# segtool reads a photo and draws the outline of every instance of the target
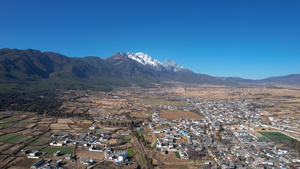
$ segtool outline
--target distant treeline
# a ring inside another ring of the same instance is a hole
[[[19,93],[0,93],[0,111],[4,111],[8,110],[13,111],[22,111],[31,112],[46,113],[57,112],[60,106],[62,106],[63,101],[56,96],[58,96],[56,91],[54,90],[41,90],[43,91],[38,91]]]

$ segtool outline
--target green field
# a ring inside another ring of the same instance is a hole
[[[259,137],[257,138],[261,141],[270,141],[268,138],[264,137]]]
[[[137,130],[137,132],[139,136],[144,135],[144,131],[142,130]]]
[[[37,121],[27,121],[25,120],[20,122],[27,123],[35,123]]]
[[[102,133],[104,131],[102,130],[96,130],[96,133]]]
[[[22,139],[28,137],[25,135],[19,135],[11,134],[7,134],[0,137],[0,142],[6,142],[13,143],[18,141]]]
[[[16,135],[11,134],[7,134],[0,137],[0,142],[3,142],[16,136]]]
[[[129,148],[127,151],[127,153],[128,157],[132,157],[135,153],[134,148]]]
[[[264,136],[269,139],[273,141],[284,141],[288,140],[286,141],[291,141],[292,138],[280,132],[272,132],[262,131],[258,131],[258,133],[262,134]]]
[[[44,149],[40,151],[48,153],[54,153],[60,150],[62,154],[73,154],[73,148],[69,147],[47,147]]]
[[[131,140],[130,135],[124,135],[126,136],[122,136],[121,139],[125,141],[127,141],[127,143],[131,143]]]
[[[143,164],[145,164],[145,159],[142,153],[140,154]]]
[[[152,149],[156,149],[157,145],[156,143],[158,142],[155,142],[155,143],[152,148]]]
[[[180,159],[180,156],[179,152],[175,152],[175,156]]]
[[[23,135],[16,135],[16,136],[6,140],[5,142],[12,143],[14,143],[27,137],[29,136]]]
[[[0,128],[6,126],[13,124],[11,123],[1,123],[0,126]]]

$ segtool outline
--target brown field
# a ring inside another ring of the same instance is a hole
[[[50,128],[54,130],[59,130],[61,129],[64,130],[62,129],[67,130],[71,128],[67,125],[69,124],[52,124],[51,123]]]
[[[11,168],[14,168],[19,169],[20,168],[24,169],[25,168],[30,168],[32,164],[33,164],[39,160],[40,159],[35,159],[25,158],[21,160],[16,164],[16,165]]]
[[[75,122],[71,119],[70,118],[66,119],[59,118],[57,121],[57,123],[73,123]]]
[[[92,124],[92,121],[88,120],[83,120],[82,123],[88,124]]]
[[[7,143],[0,146],[0,152],[2,152],[12,147],[14,145],[10,143]]]
[[[36,125],[33,129],[34,131],[43,132],[50,130],[49,129],[49,124],[44,124],[46,125],[40,124]]]
[[[76,156],[80,158],[86,159],[89,158],[89,159],[91,158],[95,160],[103,160],[104,158],[104,153],[102,152],[94,152],[86,150],[84,150],[81,148],[77,148],[76,151]]]
[[[22,169],[25,167],[16,166],[16,164],[17,164],[21,161],[25,159],[27,157],[16,157],[15,159],[8,164],[8,166],[13,166],[9,168],[12,169]]]
[[[190,117],[192,121],[193,120],[199,120],[203,119],[202,117],[198,115],[193,112],[179,111],[162,110],[159,112],[160,116],[161,116],[169,120],[173,120],[183,118]]]
[[[41,119],[42,120],[38,123],[55,123],[56,122],[56,118],[45,118]]]
[[[38,123],[32,123],[26,126],[26,128],[29,128],[27,129],[35,127],[37,124]]]

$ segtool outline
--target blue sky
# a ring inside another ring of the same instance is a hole
[[[70,57],[98,56],[103,59],[117,52],[143,52],[162,62],[167,59],[175,61],[179,64],[199,73],[225,77],[231,76],[256,79],[295,73],[300,73],[300,0],[294,0],[224,0],[198,0],[194,1],[174,0],[88,0],[84,1],[74,0],[0,0],[0,48],[37,49],[44,52],[49,51],[57,52]]]

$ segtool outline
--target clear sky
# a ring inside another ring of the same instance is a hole
[[[195,72],[217,76],[227,77],[231,76],[256,79],[295,73],[300,73],[300,0],[194,0],[91,0],[0,0],[0,48],[37,49],[43,52],[48,51],[57,52],[70,57],[98,56],[102,58],[108,57],[117,52],[141,52],[149,54],[153,58],[162,62],[167,59],[175,61],[179,64],[188,68]]]

